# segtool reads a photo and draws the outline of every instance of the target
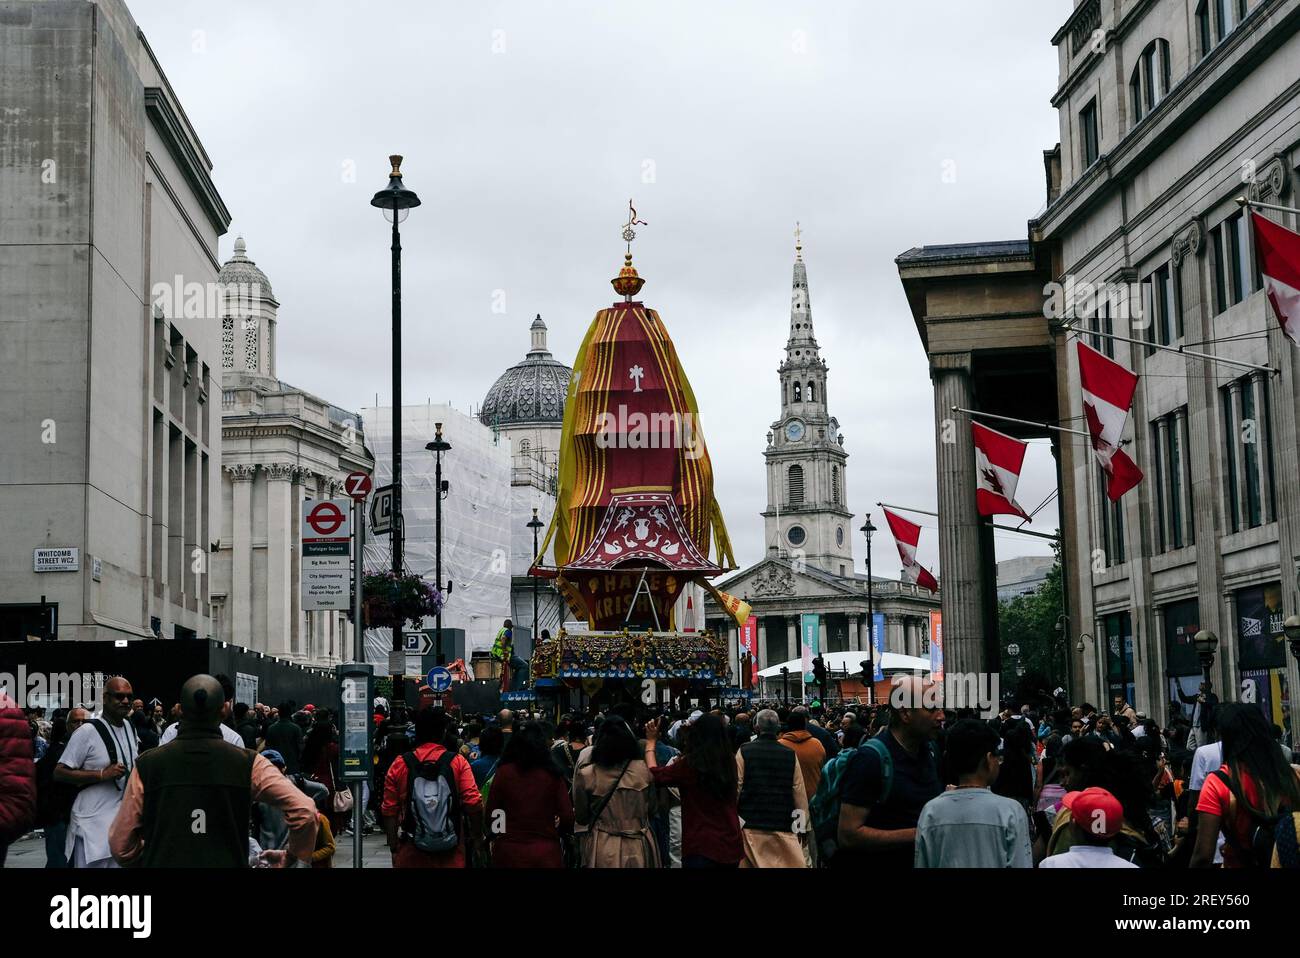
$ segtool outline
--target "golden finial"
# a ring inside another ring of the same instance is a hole
[[[401,155],[391,155],[389,158],[393,168],[390,177],[401,177],[400,167],[404,157]]]
[[[648,225],[645,221],[639,220],[632,200],[629,199],[629,219],[623,226],[622,236],[627,245],[627,252],[625,256],[625,263],[618,276],[611,282],[617,293],[624,296],[625,301],[630,302],[633,296],[640,292],[645,282],[638,274],[632,264],[631,243],[637,236],[633,228],[636,225]]]

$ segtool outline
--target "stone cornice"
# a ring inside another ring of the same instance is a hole
[[[145,87],[144,98],[146,113],[194,192],[195,196],[219,236],[228,230],[231,217],[212,180],[206,165],[186,134],[183,120],[164,91],[158,87]]]

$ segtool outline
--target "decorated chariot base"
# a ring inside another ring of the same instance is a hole
[[[693,632],[653,631],[567,632],[561,629],[556,636],[537,645],[532,658],[532,675],[534,679],[578,679],[591,678],[614,679],[678,679],[713,683],[726,672],[727,652],[725,641],[710,631]]]

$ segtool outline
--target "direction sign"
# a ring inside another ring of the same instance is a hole
[[[300,518],[301,558],[301,607],[304,611],[333,610],[345,611],[350,607],[351,500],[304,500],[301,504]]]
[[[377,536],[390,533],[392,528],[393,496],[393,485],[388,485],[375,490],[370,502],[369,513],[370,531]]]
[[[403,636],[404,642],[404,651],[409,655],[421,656],[429,654],[433,649],[433,643],[430,637],[424,632],[404,632]]]
[[[450,672],[447,668],[439,666],[432,669],[428,674],[427,678],[429,687],[436,692],[446,692],[450,687],[452,683],[452,677]]]
[[[373,487],[372,477],[363,472],[353,472],[348,475],[344,481],[344,488],[351,498],[358,501],[364,501],[370,493]]]

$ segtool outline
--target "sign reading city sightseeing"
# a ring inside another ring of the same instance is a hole
[[[347,611],[350,606],[351,501],[346,499],[330,500],[306,500],[301,503],[301,606],[304,611],[335,610]]]

